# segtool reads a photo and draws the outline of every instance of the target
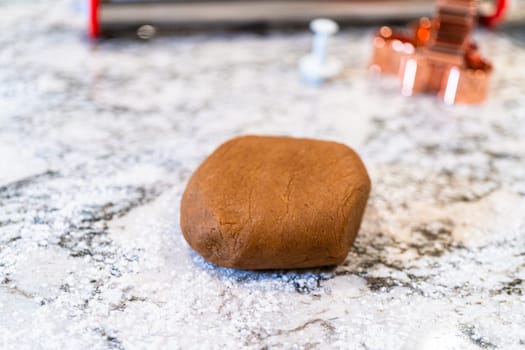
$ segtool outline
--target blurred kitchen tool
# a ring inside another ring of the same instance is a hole
[[[314,34],[312,50],[312,53],[302,58],[299,66],[301,74],[306,81],[310,83],[317,84],[334,77],[342,71],[342,63],[338,60],[327,56],[327,46],[329,37],[335,34],[339,29],[337,23],[329,19],[314,19],[310,24],[310,28]]]
[[[412,20],[432,13],[434,2],[430,0],[89,0],[89,33],[91,37],[119,35],[125,33],[136,33],[138,37],[147,38],[150,33],[165,32],[181,27],[220,26],[242,25],[263,23],[268,24],[301,24],[319,17],[331,18],[341,23],[375,23],[379,21],[397,22]],[[491,15],[485,16],[487,24],[494,24],[503,16],[506,6],[506,0],[497,0],[497,5],[492,1],[483,1]]]
[[[437,0],[437,10],[433,19],[423,18],[418,22],[410,32],[395,31],[386,26],[381,28],[374,39],[374,52],[371,69],[388,74],[399,74],[402,82],[402,94],[409,96],[419,92],[438,94],[443,101],[448,104],[459,103],[478,103],[483,101],[487,96],[492,65],[479,55],[476,44],[472,41],[471,36],[475,23],[478,4],[476,0]]]

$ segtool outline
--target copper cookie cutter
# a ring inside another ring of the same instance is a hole
[[[387,74],[399,74],[401,81],[401,90],[403,95],[410,96],[416,93],[431,93],[436,94],[447,104],[461,103],[472,104],[479,103],[486,99],[489,88],[489,82],[492,71],[492,65],[478,53],[477,46],[471,38],[471,34],[475,26],[477,0],[438,0],[436,13],[433,19],[423,17],[415,24],[410,32],[394,31],[391,27],[384,26],[376,34],[374,41],[374,52],[371,66],[372,70]]]

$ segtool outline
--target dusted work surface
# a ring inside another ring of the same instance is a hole
[[[482,106],[445,106],[433,97],[400,97],[396,79],[370,77],[364,69],[371,54],[372,29],[346,30],[334,39],[332,52],[349,66],[344,77],[321,88],[307,87],[297,77],[297,62],[309,49],[311,37],[305,32],[257,34],[197,34],[143,42],[117,40],[91,45],[81,37],[81,27],[64,17],[68,6],[53,2],[4,4],[0,5],[0,311],[0,349],[150,349],[154,348],[251,349],[273,348],[410,349],[525,349],[525,68],[525,49],[502,34],[481,31],[476,34],[483,54],[493,59],[495,68],[490,99]],[[360,234],[345,263],[337,268],[286,272],[247,272],[221,268],[203,261],[183,240],[179,226],[179,202],[190,173],[220,142],[244,133],[286,135],[322,138],[346,143],[359,151],[371,174],[372,191]]]

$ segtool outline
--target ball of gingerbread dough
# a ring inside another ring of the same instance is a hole
[[[230,140],[222,145],[209,156],[193,174],[182,197],[181,208],[181,229],[188,244],[209,261],[222,266],[241,269],[282,269],[316,267],[340,264],[344,261],[358,232],[371,187],[370,180],[365,167],[357,154],[345,145],[327,141],[281,137],[244,136]]]

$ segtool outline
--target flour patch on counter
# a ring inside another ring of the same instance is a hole
[[[117,173],[111,178],[105,179],[105,181],[116,184],[121,185],[128,185],[132,186],[149,185],[157,183],[162,182],[165,177],[169,176],[163,168],[156,166],[152,164],[138,164]]]
[[[88,267],[85,262],[72,259],[68,254],[61,250],[57,249],[51,249],[31,248],[25,244],[25,249],[31,252],[31,259],[23,258],[17,260],[16,264],[12,265],[9,269],[8,279],[12,280],[18,289],[23,292],[28,296],[35,298],[38,303],[46,299],[53,300],[57,292],[66,281],[69,274],[78,272]]]
[[[449,208],[450,215],[458,225],[454,233],[455,238],[467,244],[478,245],[487,244],[514,238],[525,234],[525,198],[510,192],[501,190],[491,195],[469,207],[469,214],[465,216],[466,206],[460,203],[453,205]]]
[[[27,178],[44,172],[49,169],[49,164],[44,160],[36,156],[36,152],[32,149],[22,144],[4,143],[0,142],[0,169],[4,169],[0,173],[0,187],[16,181],[23,180]]]

